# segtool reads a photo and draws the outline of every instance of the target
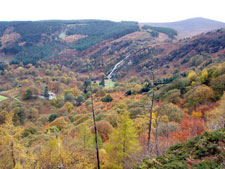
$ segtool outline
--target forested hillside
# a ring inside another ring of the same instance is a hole
[[[121,63],[112,74],[112,78],[121,79],[137,75],[143,78],[148,75],[150,71],[154,69],[157,76],[166,77],[179,72],[183,72],[191,67],[194,69],[197,67],[202,69],[205,66],[214,62],[221,62],[224,58],[224,45],[225,33],[224,29],[215,30],[192,38],[180,39],[177,38],[178,34],[176,30],[169,28],[144,25],[139,28],[138,22],[117,22],[94,20],[60,21],[52,21],[20,22],[0,22],[0,34],[1,38],[0,55],[0,60],[9,62],[11,64],[17,64],[21,62],[26,65],[30,63],[35,65],[40,61],[47,61],[53,64],[62,64],[70,68],[75,72],[86,73],[95,72],[94,75],[103,72],[107,75],[112,71],[115,65],[121,61]]]
[[[140,165],[143,159],[156,157],[163,153],[172,145],[183,142],[208,130],[217,130],[224,127],[225,107],[225,98],[224,94],[225,86],[225,62],[199,70],[190,70],[185,73],[168,78],[161,83],[157,77],[153,81],[151,73],[148,79],[142,80],[137,77],[133,77],[126,81],[110,84],[105,78],[104,73],[100,73],[97,78],[76,73],[61,65],[54,65],[46,63],[40,63],[36,66],[19,64],[10,65],[5,63],[1,63],[1,73],[0,80],[1,84],[0,103],[0,133],[1,137],[0,144],[0,168],[7,168],[21,167],[26,168],[56,168],[61,165],[65,168],[95,168],[97,164],[95,146],[93,109],[96,117],[97,136],[101,168],[134,168]],[[148,137],[150,114],[152,118],[150,136],[150,144],[148,144]],[[217,165],[212,160],[208,165]],[[218,160],[224,159],[223,156],[218,156]],[[217,148],[213,146],[212,150],[217,152]],[[151,112],[152,101],[154,106]]]
[[[21,21],[13,22],[0,22],[0,31],[1,43],[0,48],[4,55],[16,55],[15,59],[13,59],[12,63],[21,62],[21,61],[25,64],[31,63],[36,64],[38,60],[47,60],[51,57],[56,55],[62,50],[66,48],[76,49],[80,51],[88,48],[97,43],[107,39],[115,39],[125,35],[139,30],[139,25],[135,22],[116,22],[96,20],[89,20],[67,21],[39,21],[33,22],[29,21],[25,22]]]
[[[225,85],[225,29],[214,30],[191,38],[179,39],[175,29],[150,26],[141,26],[134,22],[117,22],[93,20],[61,21],[55,21],[21,22],[0,22],[0,29],[0,137],[0,168],[5,169],[74,169],[95,169],[168,168],[222,168],[224,163]]]
[[[103,42],[94,46],[91,48],[80,53],[72,50],[64,50],[59,57],[50,61],[52,63],[60,63],[74,70],[82,73],[89,72],[103,72],[107,75],[111,72],[116,64],[123,60],[123,63],[119,65],[114,73],[112,74],[113,78],[121,79],[133,76],[138,76],[144,78],[153,70],[155,71],[155,75],[159,76],[163,79],[174,74],[181,73],[191,68],[194,69],[202,69],[210,64],[224,62],[224,47],[225,33],[224,29],[220,29],[188,39],[177,40],[169,41],[167,40],[159,42],[159,38],[153,36],[146,30],[136,33],[130,34],[116,40]],[[168,39],[168,35],[164,34]]]

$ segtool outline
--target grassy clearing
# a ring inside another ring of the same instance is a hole
[[[3,100],[9,99],[7,97],[0,95],[0,101],[5,101]]]
[[[105,80],[105,88],[110,88],[115,86],[115,82],[110,79],[111,80]],[[96,81],[97,84],[101,83],[99,82],[101,81]]]
[[[8,90],[4,91],[1,91],[0,93],[4,93],[3,94],[8,92]]]
[[[107,88],[114,87],[115,86],[115,82],[111,80],[105,80],[105,88]]]

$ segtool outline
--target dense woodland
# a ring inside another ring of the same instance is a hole
[[[32,168],[57,168],[60,164],[65,168],[94,168],[96,165],[96,160],[93,121],[92,114],[92,104],[91,95],[93,96],[94,108],[96,115],[96,123],[98,134],[98,143],[100,155],[100,160],[102,168],[132,168],[141,164],[141,161],[145,158],[155,157],[160,155],[164,152],[172,145],[183,142],[208,130],[213,131],[218,129],[224,127],[224,113],[225,98],[224,93],[225,85],[225,62],[215,66],[211,66],[200,71],[188,71],[186,77],[180,76],[173,79],[166,84],[157,84],[157,78],[153,84],[151,73],[148,79],[140,80],[135,77],[131,77],[127,82],[117,82],[115,86],[110,88],[105,85],[104,74],[100,73],[97,79],[72,72],[70,69],[60,65],[51,65],[47,63],[41,62],[34,66],[30,64],[24,66],[22,63],[15,65],[1,64],[1,91],[0,95],[4,97],[1,103],[1,113],[0,118],[1,126],[0,130],[1,136],[1,160],[0,162],[1,168],[11,168],[15,167]],[[153,93],[154,91],[154,103],[152,117],[152,128],[149,152],[147,151],[148,129],[149,115]],[[54,92],[57,97],[50,100],[48,95],[49,91]]]
[[[116,22],[92,20],[84,20],[80,21],[49,21],[31,22],[0,22],[0,28],[1,44],[0,49],[2,56],[13,58],[8,62],[0,62],[0,168],[5,169],[59,169],[82,169],[101,168],[105,169],[156,168],[223,168],[225,157],[224,151],[225,147],[224,129],[225,125],[225,50],[224,41],[225,30],[221,29],[190,38],[176,40],[177,33],[174,29],[147,26],[143,26],[141,30],[136,22]],[[113,74],[112,78],[106,78],[117,63],[121,63]]]
[[[66,44],[59,35],[65,36],[76,35],[85,35],[86,37],[80,39],[76,42],[70,45],[69,48],[74,49],[81,51],[90,47],[97,43],[107,39],[115,39],[125,35],[139,30],[138,23],[134,22],[118,22],[95,20],[53,21],[52,21],[39,21],[33,22],[29,21],[27,22],[22,21],[12,22],[0,22],[0,36],[7,34],[12,35],[12,37],[16,38],[14,44],[5,44],[2,48],[3,53],[16,55],[16,59],[13,59],[11,63],[17,63],[22,62],[26,64],[30,63],[35,64],[40,60],[48,60],[52,56],[56,56],[58,51],[53,52],[53,49],[61,50],[65,48]]]
[[[158,34],[159,32],[167,34],[170,38],[175,38],[176,34],[177,36],[177,31],[171,28],[161,27],[156,27],[148,25],[144,25],[143,27],[142,25],[142,29],[147,30],[149,29],[152,30],[152,35],[154,36],[158,36]]]

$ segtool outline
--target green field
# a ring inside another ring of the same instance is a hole
[[[8,99],[7,97],[0,95],[0,101],[2,101]]]
[[[8,92],[8,90],[4,91],[1,91],[0,94],[2,93],[3,94]]]
[[[115,82],[110,79],[111,80],[105,80],[105,88],[115,87],[113,86],[115,86]],[[97,85],[98,84],[101,82],[97,81]]]
[[[111,80],[105,80],[105,88],[107,88],[114,87],[115,86],[115,82]]]

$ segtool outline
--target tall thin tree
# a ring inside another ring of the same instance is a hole
[[[152,113],[154,101],[154,88],[153,91],[151,100],[150,113],[149,125],[148,128],[149,126],[148,133],[148,140],[147,144],[148,148],[148,152],[150,149],[150,143],[151,135],[151,131],[152,127],[151,129],[152,123]],[[152,83],[154,87],[154,74],[152,71]]]
[[[92,89],[92,83],[90,83],[90,87],[91,97],[92,108],[93,118],[94,124],[95,138],[96,149],[97,161],[98,169],[100,169],[100,159],[98,146],[97,133],[96,120],[94,106],[94,101]]]
[[[161,117],[157,118],[159,117],[156,117],[156,125],[155,138],[155,146],[157,158],[159,155],[158,142],[158,127],[159,121]]]

